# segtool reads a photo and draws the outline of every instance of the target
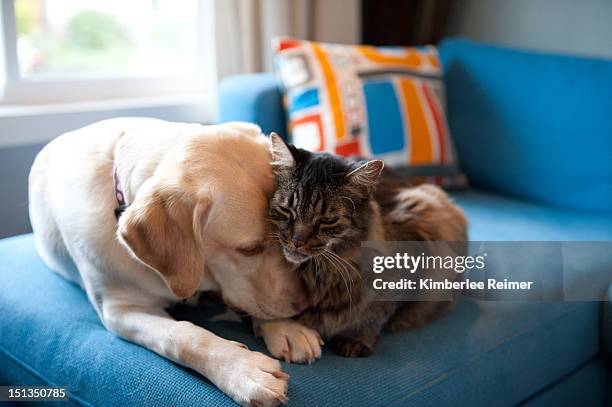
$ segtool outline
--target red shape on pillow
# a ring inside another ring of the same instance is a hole
[[[347,157],[348,156],[359,156],[360,154],[360,147],[359,140],[355,140],[347,143],[342,144],[336,146],[336,153],[339,155]]]
[[[287,49],[293,48],[302,45],[302,41],[294,39],[287,38],[283,38],[279,40],[278,44],[278,48],[277,52],[283,51]]]
[[[324,133],[321,116],[321,115],[317,113],[304,116],[290,121],[290,131],[295,131],[295,128],[301,125],[312,123],[316,124],[317,130],[317,138],[319,143],[318,147],[311,150],[316,151],[325,151],[324,138]],[[292,141],[295,143],[295,140]],[[300,145],[297,146],[300,147]]]

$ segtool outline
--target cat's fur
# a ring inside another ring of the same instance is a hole
[[[391,241],[466,241],[467,222],[461,210],[452,204],[444,192],[436,186],[427,185],[411,188],[407,182],[385,169],[381,161],[353,161],[322,153],[312,153],[286,144],[277,136],[273,134],[271,148],[276,186],[276,190],[270,201],[270,218],[287,259],[299,265],[298,269],[306,284],[312,306],[296,320],[302,324],[317,331],[337,354],[349,357],[360,357],[370,355],[381,331],[385,326],[391,330],[417,328],[441,316],[452,305],[451,301],[428,301],[416,302],[374,301],[365,295],[362,289],[362,275],[359,268],[362,241],[384,240]]]

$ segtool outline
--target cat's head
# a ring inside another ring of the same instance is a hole
[[[276,188],[270,202],[269,214],[282,245],[285,256],[292,263],[300,263],[332,249],[336,244],[363,234],[367,230],[369,219],[369,204],[384,163],[379,160],[354,162],[326,153],[314,153],[288,145],[278,136],[273,133],[271,137],[271,148],[272,164]]]

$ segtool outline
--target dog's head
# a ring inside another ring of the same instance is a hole
[[[267,138],[263,137],[258,127],[244,124],[228,124],[206,127],[197,135],[183,137],[177,144],[175,151],[169,152],[156,170],[155,175],[141,186],[134,200],[119,220],[118,238],[137,259],[158,273],[170,290],[179,298],[189,298],[200,288],[219,290],[226,301],[254,316],[265,319],[288,317],[300,312],[306,307],[305,292],[297,275],[285,261],[276,241],[270,238],[267,220],[267,205],[273,186]]]

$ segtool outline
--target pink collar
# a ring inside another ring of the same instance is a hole
[[[114,210],[115,216],[117,220],[118,220],[122,213],[127,209],[128,205],[125,200],[125,196],[120,183],[116,166],[114,169],[114,181],[115,197],[117,201],[118,206]]]

